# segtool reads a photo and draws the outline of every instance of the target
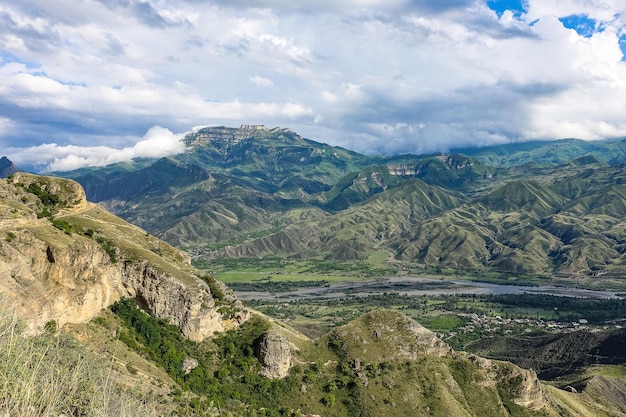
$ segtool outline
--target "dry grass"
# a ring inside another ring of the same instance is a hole
[[[43,417],[76,416],[159,416],[154,400],[141,398],[139,394],[125,391],[113,382],[111,364],[89,352],[70,336],[63,334],[47,334],[28,338],[20,335],[21,327],[16,317],[0,312],[0,416]]]

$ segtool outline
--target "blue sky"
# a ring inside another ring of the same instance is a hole
[[[519,18],[525,11],[525,2],[516,0],[487,0],[487,6],[496,12],[500,16],[507,10],[511,11]]]
[[[174,5],[160,0],[0,0],[0,143],[3,153],[19,164],[45,170],[105,164],[139,156],[163,156],[185,150],[180,139],[197,126],[255,124],[288,127],[308,138],[371,154],[426,153],[461,147],[572,137],[593,140],[626,136],[626,4],[621,0],[303,0],[295,3],[276,0],[181,0]]]

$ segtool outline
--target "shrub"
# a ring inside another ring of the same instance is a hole
[[[334,395],[335,394],[330,393],[323,397],[321,401],[325,406],[330,407],[334,406],[336,399]]]
[[[37,196],[41,201],[44,206],[54,206],[59,204],[60,200],[58,196],[50,193],[44,189],[38,183],[32,182],[26,189],[26,190]]]
[[[115,248],[110,241],[103,239],[97,239],[98,242],[106,253],[108,254],[112,263],[116,263],[117,261],[117,254]]]
[[[44,325],[44,329],[47,333],[54,334],[58,331],[58,325],[56,321],[54,320],[50,320]]]
[[[216,301],[225,301],[225,296],[220,286],[217,282],[216,278],[211,275],[204,274],[206,275],[201,276],[201,279],[208,284],[210,290],[213,297]]]
[[[68,222],[64,220],[60,219],[51,219],[51,222],[53,226],[60,230],[69,235],[71,235],[74,230],[72,225]]]

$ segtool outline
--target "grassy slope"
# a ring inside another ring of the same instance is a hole
[[[16,319],[3,312],[0,315],[0,413],[13,416],[28,416],[55,417],[62,415],[108,416],[152,416],[163,415],[164,410],[160,408],[157,399],[146,393],[115,383],[116,376],[108,356],[91,352],[69,335],[62,334],[56,335],[48,333],[36,337],[26,338],[20,335],[20,327]]]

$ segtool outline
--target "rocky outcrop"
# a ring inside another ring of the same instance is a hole
[[[544,408],[546,403],[540,383],[535,372],[531,370],[527,370],[515,367],[514,369],[513,376],[509,375],[509,381],[514,380],[518,382],[517,389],[512,392],[512,399],[517,405],[536,410]]]
[[[183,360],[182,366],[182,370],[185,375],[188,375],[194,369],[198,367],[199,363],[197,359],[193,358],[187,358]]]
[[[216,332],[224,331],[223,318],[216,308],[215,301],[207,284],[199,279],[191,279],[187,282],[183,282],[176,277],[165,273],[159,272],[146,261],[127,263],[122,272],[122,282],[128,296],[136,299],[139,305],[151,314],[157,317],[167,319],[173,324],[180,328],[183,334],[188,338],[195,341],[200,341]]]
[[[543,409],[546,405],[545,397],[538,378],[536,372],[518,367],[510,363],[492,360],[475,355],[461,352],[455,354],[459,357],[465,357],[475,364],[484,371],[485,378],[483,380],[483,384],[488,386],[497,387],[498,385],[506,387],[506,392],[511,396],[511,400],[518,405],[535,410]]]
[[[264,368],[261,374],[269,378],[276,379],[285,378],[288,374],[289,370],[294,363],[293,355],[298,349],[295,345],[282,335],[271,330],[263,335],[256,348],[256,355]]]
[[[239,324],[247,319],[247,312],[226,286],[213,282],[217,296],[205,281],[199,278],[200,273],[189,265],[187,256],[170,246],[157,241],[144,231],[126,223],[97,206],[87,203],[82,187],[73,181],[41,177],[19,173],[7,181],[0,181],[0,295],[4,305],[17,312],[31,333],[43,328],[47,322],[54,321],[60,326],[88,321],[109,305],[122,298],[132,297],[150,314],[169,321],[180,328],[183,334],[191,340],[200,341],[216,332]],[[217,309],[228,306],[229,316],[223,316]]]
[[[72,238],[53,228],[47,231],[54,240],[53,244],[37,236],[32,230],[10,227],[7,232],[4,221],[0,219],[0,268],[0,295],[5,306],[10,306],[23,320],[30,332],[34,332],[44,326],[48,321],[53,320],[61,326],[67,323],[85,322],[92,318],[103,308],[118,300],[125,293],[121,276],[116,265],[110,263],[109,257],[97,243],[84,238]],[[34,224],[43,220],[32,220]]]

